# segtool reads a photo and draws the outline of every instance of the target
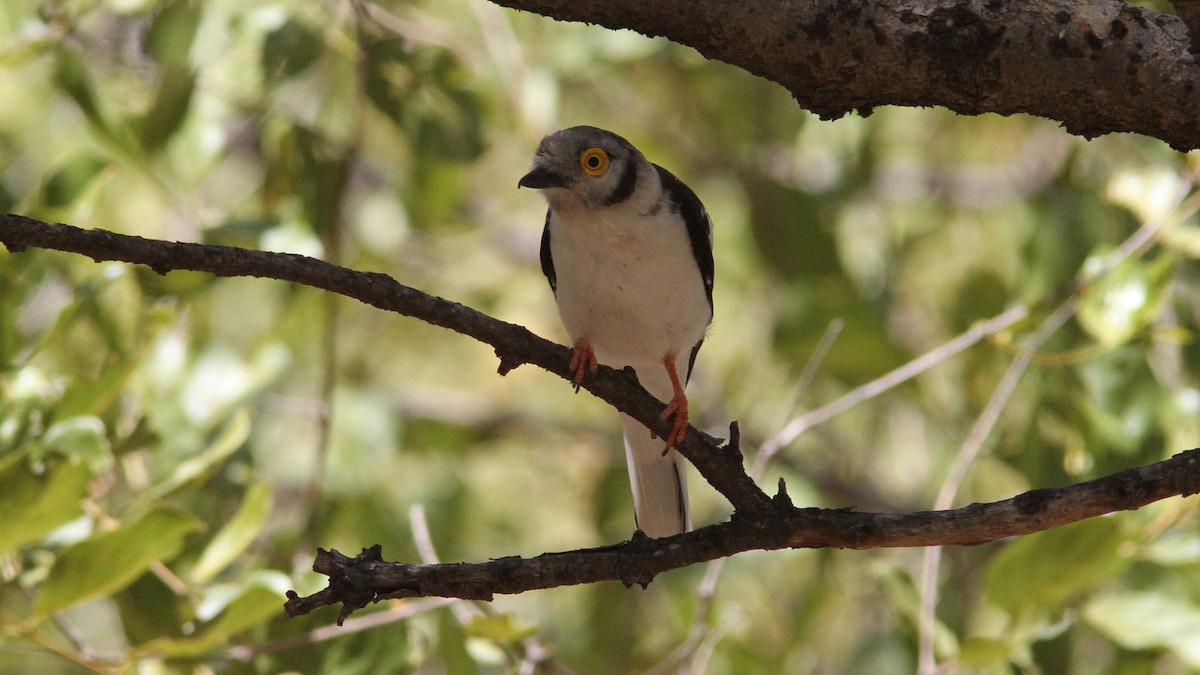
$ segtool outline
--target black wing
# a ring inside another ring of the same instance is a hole
[[[661,184],[668,194],[673,208],[679,212],[685,223],[691,245],[705,288],[706,294],[711,310],[713,305],[712,293],[714,280],[714,262],[712,246],[712,225],[711,220],[697,195],[685,184],[670,172],[659,165],[654,165],[660,177]],[[685,381],[690,378],[695,360],[703,343],[702,338],[691,350]]]
[[[712,226],[710,218],[696,194],[685,184],[663,167],[654,165],[659,174],[661,183],[671,200],[673,209],[679,212],[685,223],[694,256],[697,262],[711,310],[714,278],[714,261],[712,247]],[[543,262],[548,258],[548,253],[543,253]],[[547,240],[543,238],[544,245],[548,246]]]
[[[552,258],[550,246],[550,212],[548,209],[541,240],[540,251],[540,258],[542,270],[548,281],[553,292],[556,292],[556,275]]]

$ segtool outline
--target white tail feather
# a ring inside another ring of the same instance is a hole
[[[671,449],[664,457],[665,442],[652,436],[647,428],[622,413],[621,418],[624,431],[627,464],[634,501],[637,526],[649,537],[656,538],[682,533],[691,529],[687,490],[686,461],[677,451]]]
[[[686,460],[674,450],[664,453],[665,441],[652,435],[648,429],[640,423],[622,413],[621,418],[624,434],[627,464],[634,501],[637,525],[648,537],[657,538],[681,533],[692,529],[688,501]],[[661,364],[647,365],[637,369],[638,380],[647,391],[663,402],[671,400],[674,390],[665,368]],[[675,362],[677,371],[686,382],[690,354],[685,354]]]

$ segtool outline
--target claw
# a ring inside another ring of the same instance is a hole
[[[585,338],[580,338],[576,341],[569,369],[574,375],[572,380],[577,393],[586,373],[596,374],[598,367],[598,362],[590,342]]]

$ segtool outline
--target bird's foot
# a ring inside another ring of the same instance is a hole
[[[580,338],[575,342],[572,358],[569,365],[569,369],[573,374],[573,385],[577,393],[586,373],[596,374],[598,367],[598,362],[590,342],[585,338]]]
[[[667,447],[672,448],[682,441],[687,431],[689,423],[688,418],[688,401],[685,395],[680,391],[673,397],[659,417],[662,421],[674,414],[672,429],[666,440]]]
[[[675,416],[671,432],[665,440],[668,449],[674,447],[684,439],[688,426],[688,402],[683,386],[676,369],[674,355],[668,353],[663,360],[663,364],[666,369],[673,388],[673,397],[660,415],[660,419],[664,420],[673,414]]]

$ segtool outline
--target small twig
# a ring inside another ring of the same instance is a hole
[[[813,352],[809,357],[797,380],[797,384],[787,409],[787,415],[791,415],[796,405],[808,390],[827,354],[844,327],[844,323],[840,318],[830,322]],[[795,422],[783,424],[781,430],[761,445],[749,474],[757,481],[761,479],[769,461],[798,437],[802,430],[790,435],[788,430]]]
[[[1024,305],[1017,305],[988,320],[977,323],[957,337],[908,362],[892,371],[845,394],[831,402],[797,417],[786,425],[762,446],[761,452],[773,455],[796,440],[804,432],[844,412],[869,399],[879,395],[976,344],[986,338],[1002,331],[1023,320],[1029,316],[1029,308]]]

